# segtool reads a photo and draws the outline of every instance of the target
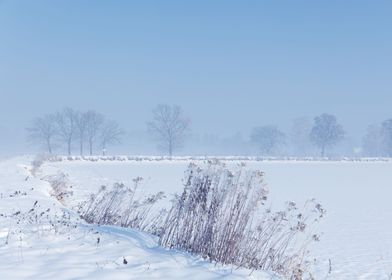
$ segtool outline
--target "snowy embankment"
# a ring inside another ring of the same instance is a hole
[[[372,159],[333,161],[319,161],[309,160],[303,161],[291,160],[246,161],[247,166],[264,171],[270,191],[270,198],[269,202],[274,209],[281,209],[284,201],[294,200],[300,203],[313,197],[320,201],[327,210],[327,215],[321,224],[321,241],[311,249],[311,255],[315,257],[315,275],[317,279],[391,279],[392,267],[392,203],[390,203],[392,192],[392,161],[385,159]],[[66,160],[46,163],[43,167],[44,176],[64,172],[73,187],[73,195],[68,204],[74,207],[81,201],[88,199],[90,194],[96,192],[101,185],[109,186],[116,182],[131,184],[133,179],[139,176],[144,178],[141,189],[146,195],[162,191],[166,193],[167,197],[160,206],[167,206],[173,194],[181,192],[184,172],[191,159],[170,160],[164,159],[131,160],[127,159],[110,161],[93,158],[93,162],[89,160]],[[227,164],[237,164],[241,161],[228,159]],[[198,275],[197,279],[202,279],[203,275]]]
[[[77,214],[70,209],[93,192],[101,185],[120,180],[131,181],[136,176],[145,176],[149,183],[146,187],[146,192],[162,189],[166,191],[170,181],[178,186],[171,186],[169,193],[181,189],[181,177],[184,166],[166,162],[163,166],[145,166],[139,163],[141,170],[134,170],[133,165],[110,165],[87,162],[70,162],[48,163],[43,166],[43,173],[31,174],[30,158],[21,157],[0,162],[0,279],[223,279],[278,279],[270,274],[259,272],[251,273],[247,270],[232,270],[232,267],[215,265],[191,255],[158,247],[156,237],[137,231],[113,227],[88,225],[79,219]],[[59,171],[65,172],[72,185],[73,195],[64,199],[62,204],[51,195],[53,191],[45,176],[55,174]],[[163,173],[167,181],[160,182]]]

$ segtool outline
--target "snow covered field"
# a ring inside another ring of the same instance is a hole
[[[158,248],[156,237],[136,231],[106,226],[96,227],[88,225],[78,219],[76,214],[50,196],[51,189],[47,181],[41,180],[41,174],[35,178],[31,175],[29,163],[31,159],[25,158],[17,158],[0,162],[0,279],[278,279],[271,274],[259,272],[251,274],[249,270],[234,270],[230,267],[215,266],[189,254]],[[95,169],[99,164],[84,165],[83,170],[70,164],[52,166],[48,164],[47,169],[59,168],[64,170],[73,169],[81,171],[78,181],[81,185],[75,185],[75,194],[81,193],[87,187],[94,188],[101,178],[98,174],[89,179],[89,175],[99,171]],[[117,178],[117,174],[110,175],[112,169],[107,169],[108,178]]]
[[[274,209],[279,210],[285,201],[294,200],[300,203],[314,196],[327,210],[327,217],[321,222],[322,239],[311,251],[315,259],[315,279],[392,279],[392,206],[390,202],[392,195],[392,162],[384,161],[367,162],[299,161],[246,161],[247,166],[263,170],[270,192],[270,203]],[[146,278],[191,279],[246,278],[250,271],[235,271],[230,275],[230,268],[215,267],[189,255],[165,250],[158,247],[155,239],[149,235],[130,230],[107,227],[98,228],[84,224],[71,212],[73,223],[78,227],[56,234],[42,233],[18,234],[19,226],[10,218],[0,217],[0,274],[2,279],[37,277],[50,279],[54,276],[65,279],[73,278],[138,279]],[[37,199],[43,210],[50,206],[58,211],[70,209],[99,189],[101,185],[109,186],[116,182],[132,183],[132,179],[139,176],[144,178],[140,188],[144,194],[149,194],[164,191],[168,197],[159,206],[167,207],[173,194],[182,190],[182,179],[189,160],[137,161],[66,161],[45,163],[35,179],[28,173],[26,157],[1,162],[0,189],[0,213],[13,213],[24,209],[28,211]],[[59,172],[65,173],[72,187],[73,195],[65,201],[66,208],[49,196],[49,183],[39,179]],[[9,230],[17,231],[8,246],[4,246]],[[252,274],[251,278],[272,279],[269,274]],[[8,197],[17,190],[28,195]],[[235,165],[240,161],[228,161],[227,165]],[[128,262],[127,266],[123,264],[124,257]],[[98,236],[101,241],[97,244]]]

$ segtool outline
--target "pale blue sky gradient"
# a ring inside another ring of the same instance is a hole
[[[159,103],[173,103],[181,105],[192,119],[194,132],[231,135],[238,131],[247,136],[254,125],[275,124],[287,131],[293,118],[301,116],[313,117],[324,112],[335,113],[357,143],[368,125],[392,117],[392,1],[386,1],[169,1],[80,1],[72,0],[56,1],[0,0],[0,127],[7,128],[5,138],[20,137],[32,117],[57,110],[67,105],[81,109],[96,109],[120,121],[127,130],[143,130],[154,106]]]

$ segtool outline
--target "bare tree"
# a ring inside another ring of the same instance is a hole
[[[375,157],[382,156],[386,155],[385,142],[385,132],[380,124],[374,124],[373,125],[369,125],[367,129],[366,134],[363,138],[362,146],[363,150],[363,155]]]
[[[100,136],[101,140],[101,146],[104,154],[106,151],[107,146],[113,144],[117,144],[121,142],[121,138],[124,133],[123,132],[119,125],[116,121],[106,121],[103,126],[101,132]]]
[[[28,137],[31,141],[38,142],[43,142],[45,145],[49,154],[52,154],[53,148],[53,140],[57,133],[57,129],[55,121],[55,116],[51,114],[38,118],[34,119],[31,127],[27,128],[28,133]]]
[[[385,152],[388,157],[392,157],[392,119],[389,119],[382,122],[381,127],[381,133],[383,141],[382,145],[383,144]]]
[[[262,152],[266,155],[270,155],[274,153],[278,147],[285,143],[285,134],[279,130],[276,126],[270,125],[266,125],[268,126],[255,127],[252,132],[251,137],[251,141],[259,146]]]
[[[153,111],[153,120],[148,123],[148,129],[152,134],[156,136],[156,140],[158,141],[158,148],[166,152],[172,157],[174,151],[182,147],[183,146],[186,134],[189,130],[190,126],[190,121],[183,114],[181,107],[174,105],[175,106],[163,105],[158,105]]]
[[[337,121],[336,116],[327,114],[324,113],[314,119],[314,125],[311,131],[310,136],[311,141],[321,150],[321,156],[324,157],[325,153],[325,149],[328,147],[332,147],[341,141],[345,137],[345,132],[342,126]]]
[[[290,136],[290,139],[295,155],[300,156],[307,156],[311,153],[312,144],[310,140],[310,135],[312,128],[312,121],[305,117],[301,117],[293,120],[292,125]]]
[[[93,146],[99,134],[100,129],[101,129],[104,122],[104,116],[101,114],[95,111],[89,110],[91,111],[86,112],[86,123],[87,121],[86,132],[87,139],[89,146],[89,150],[91,156],[93,153]]]
[[[88,122],[88,117],[87,113],[79,113],[77,114],[76,123],[76,128],[79,140],[80,154],[82,156],[83,156],[84,150],[84,144],[86,139],[86,133]]]
[[[74,139],[77,125],[76,127],[77,112],[76,112],[71,108],[67,107],[61,112],[57,113],[55,118],[58,129],[58,133],[62,140],[66,143],[68,155],[71,155],[72,143]]]

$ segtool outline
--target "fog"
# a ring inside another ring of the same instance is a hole
[[[42,147],[27,141],[26,129],[34,118],[70,107],[80,111],[94,110],[118,122],[124,131],[121,143],[110,148],[110,153],[129,154],[162,154],[147,129],[146,123],[152,119],[152,110],[159,104],[179,105],[191,123],[183,148],[176,154],[205,155],[258,155],[259,149],[250,144],[250,136],[254,126],[275,125],[288,136],[294,119],[304,117],[311,121],[320,114],[327,113],[334,115],[346,131],[345,139],[330,150],[330,154],[353,155],[355,149],[360,147],[368,126],[392,118],[392,78],[392,34],[391,2],[387,1],[329,1],[324,3],[308,1],[293,2],[229,1],[196,1],[192,3],[179,1],[23,1],[2,0],[0,6],[0,155],[5,156],[40,152]],[[56,153],[65,153],[65,149],[59,148]]]

